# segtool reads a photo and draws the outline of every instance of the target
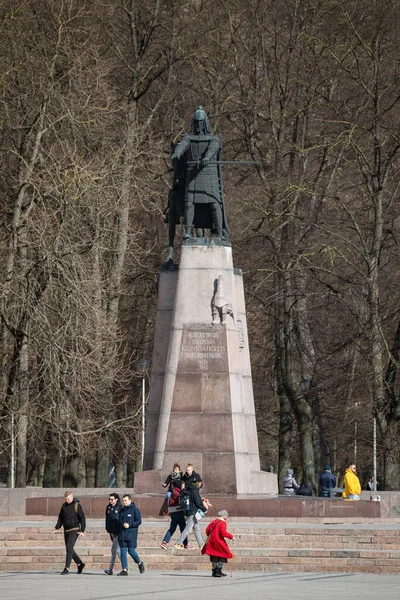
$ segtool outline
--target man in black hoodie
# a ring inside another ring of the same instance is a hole
[[[122,508],[122,504],[117,493],[109,493],[109,503],[106,508],[105,525],[106,530],[109,534],[112,543],[110,565],[104,572],[109,575],[113,575],[113,570],[117,555],[120,557],[120,551],[118,539],[118,534],[120,530],[119,514]]]
[[[71,562],[72,558],[78,567],[77,573],[81,575],[85,565],[74,550],[74,546],[77,540],[80,536],[84,536],[86,525],[86,519],[79,501],[73,495],[70,491],[65,492],[65,501],[61,508],[55,530],[51,533],[55,534],[63,525],[64,529],[64,538],[66,549],[66,560],[65,567],[61,574],[65,575],[69,574]]]

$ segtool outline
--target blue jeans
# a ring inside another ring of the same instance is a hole
[[[171,521],[169,530],[166,532],[163,541],[168,544],[172,536],[175,532],[178,526],[179,526],[181,534],[183,532],[186,526],[185,516],[184,515],[184,511],[178,511],[170,514]],[[186,546],[188,543],[188,538],[186,537],[182,543]]]
[[[127,551],[132,558],[136,564],[140,564],[141,560],[136,551],[136,549],[130,546],[126,547],[127,546],[120,546],[120,555],[122,567],[122,569],[127,570],[128,570],[128,564]]]

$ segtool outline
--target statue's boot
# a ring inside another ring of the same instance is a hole
[[[184,239],[190,239],[192,237],[191,234],[192,227],[190,226],[186,226],[185,234],[184,235]]]

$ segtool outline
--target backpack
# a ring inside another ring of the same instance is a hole
[[[181,492],[180,488],[176,487],[173,487],[170,498],[169,499],[168,506],[171,507],[178,507],[180,503],[179,501]]]
[[[179,498],[179,506],[185,511],[189,511],[190,509],[190,491],[185,489],[181,491]]]
[[[303,484],[300,484],[300,486],[298,490],[297,491],[297,495],[306,496],[313,496],[313,493],[312,486]]]

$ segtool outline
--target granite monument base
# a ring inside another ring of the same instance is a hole
[[[135,475],[135,493],[156,492],[177,461],[184,470],[188,463],[192,463],[196,471],[201,473],[205,484],[205,493],[227,495],[278,494],[277,475],[261,471],[255,416],[242,272],[233,268],[231,246],[214,239],[200,238],[182,246],[178,271],[160,273],[159,292],[144,454],[144,471]]]

